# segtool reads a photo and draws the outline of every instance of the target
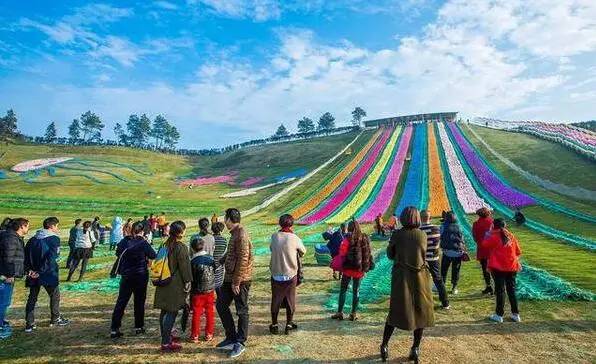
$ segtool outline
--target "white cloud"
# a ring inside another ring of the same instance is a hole
[[[200,5],[204,6],[212,12],[226,17],[237,18],[251,18],[257,22],[266,21],[272,19],[279,19],[281,15],[283,3],[281,3],[277,0],[191,0],[187,2],[192,5],[200,4]]]
[[[158,7],[162,9],[169,10],[177,10],[178,8],[179,7],[175,4],[171,2],[167,1],[155,1],[153,4]]]

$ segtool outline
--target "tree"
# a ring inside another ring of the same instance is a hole
[[[307,133],[311,132],[315,130],[315,125],[312,119],[311,119],[307,117],[304,117],[298,121],[298,123],[297,128],[299,133]]]
[[[83,132],[83,140],[94,140],[101,139],[101,132],[105,126],[102,122],[100,118],[95,114],[90,111],[88,111],[81,115],[80,122],[81,128]]]
[[[176,144],[178,143],[180,136],[179,132],[175,126],[168,123],[166,129],[164,136],[164,144],[171,149],[174,149]]]
[[[56,139],[57,135],[57,131],[56,127],[55,122],[51,122],[47,127],[44,136],[47,141],[53,141]]]
[[[284,127],[283,122],[277,129],[274,135],[276,137],[284,137],[289,135],[289,133],[285,126]]]
[[[360,126],[360,125],[362,118],[366,117],[367,114],[366,113],[361,107],[356,107],[352,112],[353,119],[352,122],[354,126]]]
[[[114,127],[114,133],[119,143],[126,145],[128,145],[128,137],[124,129],[120,123],[116,123]]]
[[[72,123],[69,125],[68,130],[68,134],[71,141],[75,141],[80,139],[81,127],[78,119],[73,119]]]
[[[140,147],[145,145],[151,131],[151,123],[149,118],[143,113],[140,118],[135,114],[129,115],[129,119],[126,125],[128,132],[128,138],[130,145]]]
[[[155,148],[158,149],[164,146],[164,140],[167,133],[169,124],[166,118],[161,115],[157,115],[153,122],[153,127],[152,127],[149,135],[155,139]]]
[[[17,123],[17,119],[16,115],[12,109],[9,109],[4,117],[0,118],[0,137],[5,137],[3,138],[12,137],[18,135]]]
[[[321,130],[327,131],[331,129],[335,128],[335,119],[332,115],[331,113],[327,112],[320,117],[318,125],[318,129]]]

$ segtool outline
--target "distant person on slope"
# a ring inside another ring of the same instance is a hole
[[[124,237],[123,233],[122,218],[118,216],[117,216],[113,219],[110,234],[110,245],[109,250],[113,250],[117,247],[116,246]]]
[[[294,218],[288,214],[284,214],[279,219],[279,226],[282,229],[271,236],[270,250],[271,252],[270,267],[272,295],[271,302],[271,314],[272,322],[269,328],[271,334],[279,334],[278,319],[280,308],[285,304],[286,312],[286,323],[284,331],[286,335],[291,331],[298,328],[293,319],[296,308],[296,290],[298,283],[299,257],[305,256],[306,249],[302,241],[293,231]]]
[[[455,214],[450,211],[445,214],[444,228],[441,234],[441,241],[440,246],[443,251],[443,255],[441,263],[441,275],[445,283],[450,265],[452,268],[451,280],[452,288],[451,293],[455,295],[458,294],[457,283],[458,285],[462,260],[465,252],[465,245],[462,232],[461,231]]]
[[[35,320],[35,309],[40,291],[43,286],[49,297],[51,316],[50,326],[65,326],[69,324],[69,320],[63,318],[60,314],[59,268],[57,260],[59,255],[60,245],[59,231],[58,227],[59,221],[56,217],[48,217],[43,222],[43,229],[37,231],[35,235],[28,241],[25,247],[25,271],[27,274],[25,285],[29,288],[29,295],[27,301],[25,310],[26,314],[26,323],[25,332],[30,333],[36,329]]]
[[[387,257],[394,261],[391,278],[391,290],[389,310],[384,330],[382,343],[380,349],[382,362],[388,359],[388,344],[395,328],[409,331],[413,331],[413,343],[408,360],[414,360],[417,364],[420,353],[420,346],[424,328],[434,326],[434,313],[428,264],[426,258],[428,236],[420,229],[421,219],[418,210],[411,206],[405,208],[400,215],[401,229],[393,233],[387,248]]]
[[[92,223],[89,221],[85,221],[81,227],[77,230],[77,239],[75,243],[75,251],[73,256],[73,260],[70,266],[67,281],[70,281],[79,264],[81,265],[78,281],[82,280],[85,273],[88,261],[92,257],[92,253],[96,242],[94,233],[91,230]]]
[[[149,276],[148,271],[148,262],[156,258],[156,253],[143,236],[143,222],[134,222],[132,230],[132,235],[124,237],[117,245],[116,254],[118,260],[118,269],[115,273],[121,275],[118,297],[113,311],[111,325],[111,338],[115,339],[123,336],[120,330],[123,315],[130,299],[134,294],[134,318],[135,324],[134,328],[136,336],[145,332],[144,324],[146,295]]]
[[[376,218],[375,219],[375,226],[376,234],[379,236],[385,237],[385,232],[383,219],[382,214],[378,214]]]
[[[322,234],[323,239],[327,241],[326,245],[333,260],[339,253],[340,246],[344,239],[347,233],[346,228],[346,224],[343,222],[335,232],[330,229]],[[341,271],[333,270],[333,279],[341,279]]]
[[[344,239],[340,247],[338,256],[335,257],[336,265],[332,261],[332,265],[342,270],[342,275],[337,313],[331,316],[332,319],[344,320],[343,310],[345,303],[348,286],[352,281],[352,309],[348,320],[353,321],[357,320],[357,309],[359,302],[359,290],[361,281],[367,272],[374,268],[374,261],[371,252],[369,236],[361,231],[360,224],[355,220],[351,220],[348,224],[348,234]],[[336,266],[341,262],[341,268]]]
[[[516,211],[514,215],[514,221],[518,224],[516,225],[521,225],[525,224],[526,220],[526,219],[520,208],[516,208]]]
[[[426,261],[435,286],[436,286],[443,309],[450,309],[450,307],[446,290],[445,285],[440,272],[440,264],[439,260],[440,256],[440,230],[438,226],[431,223],[430,213],[426,210],[421,210],[420,215],[422,224],[420,228],[427,236]]]
[[[488,260],[489,252],[485,246],[484,248],[483,242],[486,236],[492,230],[493,221],[491,212],[487,207],[483,207],[475,211],[479,218],[473,223],[472,230],[472,234],[477,246],[476,258],[480,262],[486,288],[481,293],[491,295],[494,293],[491,282],[491,276],[488,270]]]
[[[96,216],[91,224],[91,230],[93,233],[95,237],[95,241],[98,243],[101,243],[100,239],[101,237],[100,221],[100,217]]]
[[[490,316],[490,320],[500,323],[503,322],[504,308],[504,298],[506,290],[511,308],[511,319],[515,322],[521,322],[516,295],[516,275],[521,269],[521,265],[519,259],[521,252],[518,241],[512,233],[506,229],[506,224],[503,219],[499,218],[494,220],[494,226],[490,233],[483,242],[483,246],[489,251],[488,264],[488,268],[492,273],[495,284],[496,307],[495,313]]]

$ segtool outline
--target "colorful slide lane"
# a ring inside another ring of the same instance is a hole
[[[386,129],[371,151],[367,156],[365,160],[359,167],[355,173],[328,199],[313,212],[308,215],[301,220],[300,223],[305,224],[311,224],[316,223],[325,219],[329,216],[344,203],[359,186],[365,177],[369,172],[377,160],[379,155],[383,149],[393,130],[391,129]]]
[[[384,180],[383,176],[388,170],[388,166],[395,155],[398,138],[402,131],[402,126],[396,127],[383,152],[372,170],[349,201],[334,213],[331,217],[326,220],[327,223],[342,223],[355,216],[357,212],[367,201],[373,194],[376,186],[380,184]]]
[[[428,206],[428,209],[432,217],[436,217],[441,216],[442,212],[450,210],[450,204],[445,190],[444,177],[439,158],[434,128],[435,129],[434,124],[430,124],[428,134],[429,175],[429,194],[430,198]]]
[[[371,138],[367,144],[363,147],[348,165],[344,168],[327,184],[306,201],[291,212],[292,216],[296,219],[299,219],[314,209],[333,193],[360,164],[364,158],[381,136],[383,134],[383,130],[379,129]]]
[[[387,175],[383,184],[378,193],[374,196],[374,200],[364,209],[357,216],[358,221],[363,222],[372,222],[378,214],[382,214],[387,211],[394,197],[402,172],[407,152],[409,147],[413,132],[413,127],[409,124],[405,129],[400,139],[397,153],[393,161],[393,164]]]
[[[427,142],[427,124],[417,124],[414,128],[414,138],[412,148],[410,165],[404,186],[403,192],[398,205],[394,211],[398,216],[405,207],[410,206],[415,206],[418,208],[426,208],[424,195],[426,194],[426,201],[428,201],[428,178],[425,179],[425,175],[428,176],[428,168],[425,162],[427,160],[426,156],[427,150],[426,146]]]

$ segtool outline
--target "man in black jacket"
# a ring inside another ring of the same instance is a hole
[[[7,310],[11,303],[15,279],[23,277],[24,273],[24,244],[23,237],[28,233],[29,225],[28,219],[20,218],[13,219],[8,228],[0,233],[0,339],[11,336],[12,330],[9,324],[5,321],[5,317]]]

